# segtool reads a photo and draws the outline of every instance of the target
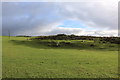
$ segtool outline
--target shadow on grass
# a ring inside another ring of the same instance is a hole
[[[51,40],[46,41],[42,40],[36,41],[38,40],[10,40],[10,42],[16,45],[22,45],[33,48],[44,49],[71,49],[86,50],[109,50],[107,48],[103,47],[99,47],[99,46],[92,43],[93,44],[83,43],[73,43],[69,42],[71,43],[61,42],[57,45],[58,44],[54,41],[49,41]]]

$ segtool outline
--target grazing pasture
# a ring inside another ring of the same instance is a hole
[[[117,44],[107,43],[95,43],[94,41],[90,40],[44,40],[31,40],[27,39],[30,37],[11,37],[3,36],[3,40],[2,45],[3,43],[2,52],[3,53],[2,55],[3,61],[2,59],[3,65],[2,70],[3,72],[2,77],[5,78],[117,78],[118,76],[118,48]]]

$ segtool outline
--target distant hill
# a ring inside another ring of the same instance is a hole
[[[38,36],[34,38],[30,38],[32,39],[41,40],[92,40],[96,41],[97,39],[97,41],[108,42],[113,43],[120,44],[120,37],[104,37],[90,36],[78,36],[73,34],[71,35],[61,34],[57,34],[57,35],[43,36]]]

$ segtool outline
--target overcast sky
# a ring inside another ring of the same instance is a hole
[[[108,1],[110,2],[108,2],[103,1],[99,2],[3,2],[2,5],[2,34],[4,35],[8,35],[8,30],[10,31],[11,35],[15,36],[18,35],[31,35],[35,36],[40,35],[46,35],[65,34],[85,35],[89,35],[112,36],[117,36],[118,34],[118,7],[117,2]]]

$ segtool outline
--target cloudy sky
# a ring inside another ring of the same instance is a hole
[[[52,35],[64,33],[65,34],[85,35],[102,36],[117,36],[118,34],[118,7],[117,2],[108,1],[110,2],[108,2],[102,1],[100,2],[3,2],[2,5],[2,34],[4,35],[8,35],[8,30],[9,30],[12,36],[21,35],[31,35],[35,36],[42,35]]]

